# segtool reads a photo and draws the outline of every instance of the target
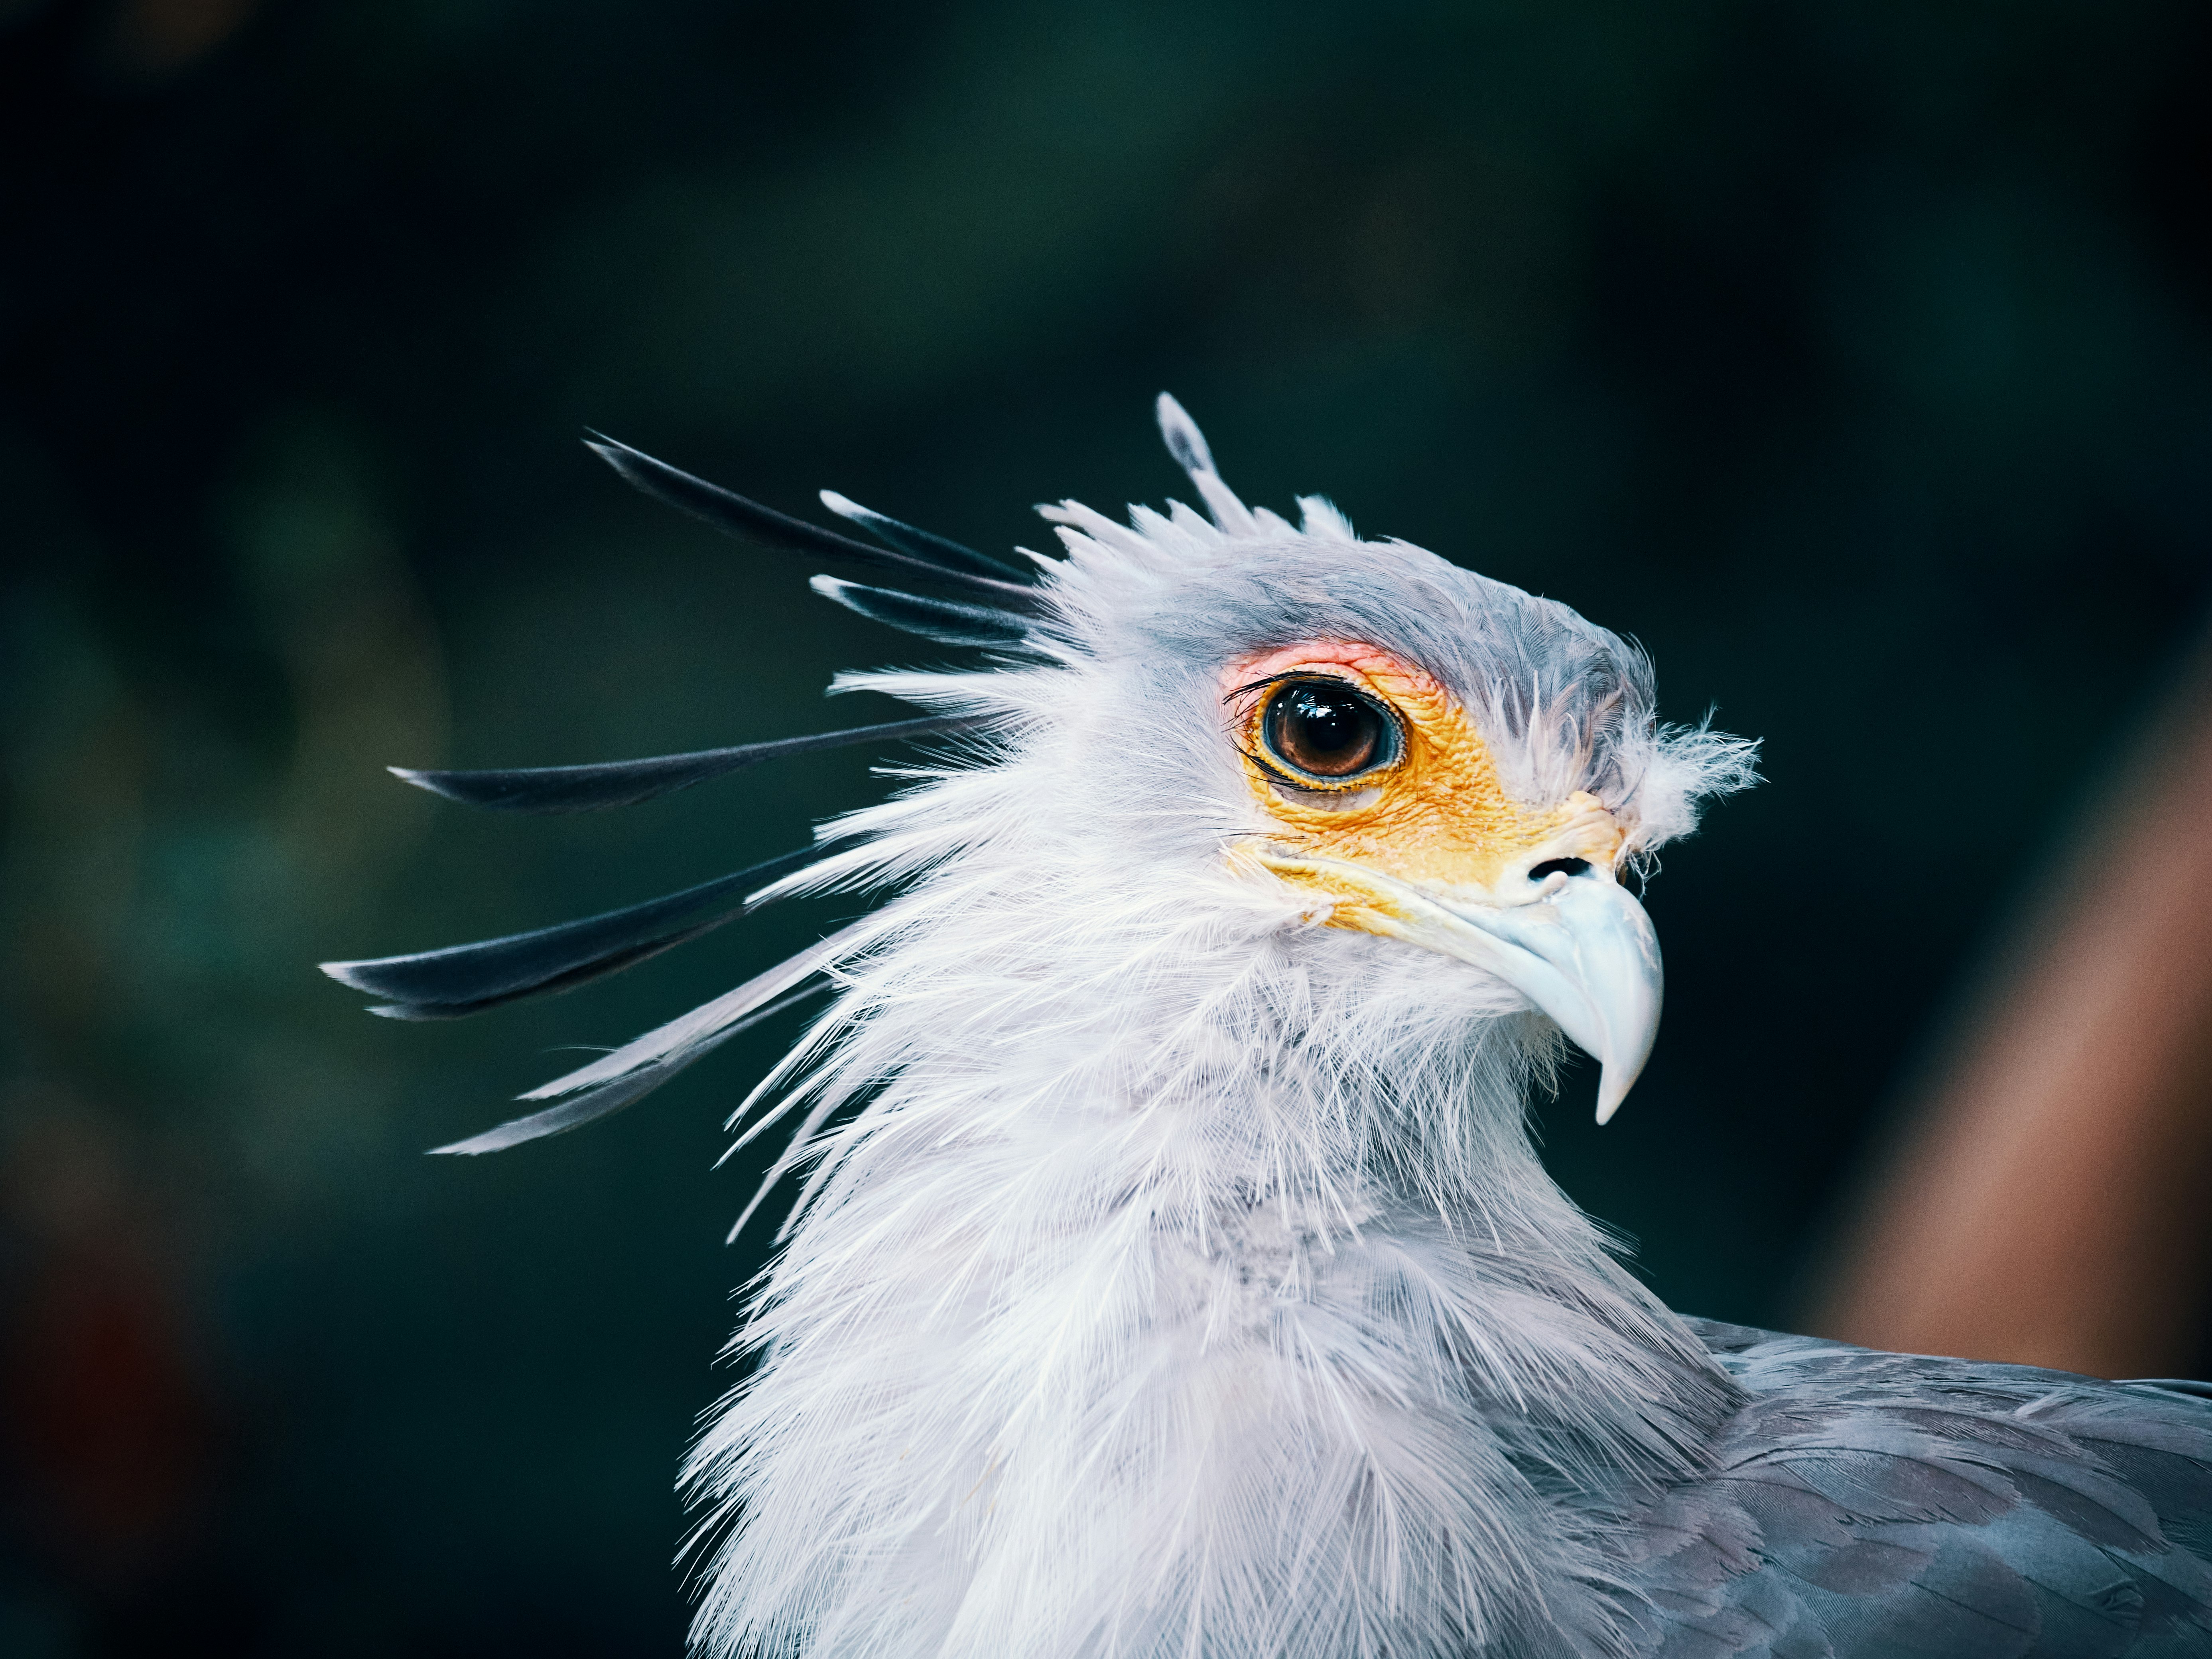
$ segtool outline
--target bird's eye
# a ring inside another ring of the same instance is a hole
[[[1374,698],[1337,680],[1291,682],[1270,700],[1261,722],[1261,738],[1269,757],[1293,773],[1320,782],[1334,783],[1353,779],[1395,760],[1399,741],[1397,724]]]

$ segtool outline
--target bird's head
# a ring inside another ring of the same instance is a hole
[[[1691,828],[1699,798],[1750,781],[1752,746],[1705,729],[1662,726],[1644,653],[1560,604],[1476,574],[1401,540],[1364,541],[1326,500],[1304,497],[1299,523],[1247,506],[1224,483],[1196,428],[1164,394],[1160,427],[1207,510],[1133,508],[1124,524],[1070,501],[1042,508],[1064,547],[1027,573],[824,494],[823,502],[882,541],[878,550],[771,512],[605,440],[594,447],[633,483],[751,541],[895,568],[954,597],[921,596],[817,575],[816,591],[872,618],[946,644],[996,648],[982,669],[845,675],[842,685],[884,691],[937,712],[930,719],[818,740],[973,733],[963,763],[918,771],[922,787],[830,826],[842,852],[800,854],[726,878],[709,926],[758,897],[886,874],[933,895],[896,921],[908,940],[931,931],[941,961],[980,973],[996,951],[1009,986],[1056,975],[1073,1002],[1170,978],[1203,1000],[1206,975],[1246,977],[1262,955],[1301,995],[1330,993],[1336,1029],[1402,1017],[1416,1003],[1450,1018],[1538,1012],[1601,1063],[1597,1117],[1609,1119],[1643,1067],[1656,1033],[1662,983],[1657,938],[1630,888],[1658,845]],[[393,1012],[433,1018],[579,981],[701,931],[690,893],[533,936],[331,969],[340,979],[394,998]],[[835,948],[772,971],[746,988],[530,1096],[584,1096],[458,1147],[488,1151],[622,1105],[836,957]],[[633,763],[522,772],[402,775],[475,804],[556,811],[629,803],[817,739],[794,739]],[[517,945],[534,966],[507,971]],[[870,951],[890,935],[861,927]]]
[[[1660,949],[1643,907],[1620,883],[1635,819],[1631,801],[1608,802],[1577,778],[1572,790],[1512,792],[1468,702],[1414,656],[1366,639],[1323,635],[1261,653],[1233,665],[1222,696],[1264,830],[1244,850],[1251,862],[1315,898],[1317,920],[1447,955],[1518,990],[1601,1064],[1597,1121],[1608,1120],[1641,1071],[1656,1034],[1662,984]],[[1525,732],[1500,744],[1528,746]]]
[[[1751,746],[1701,728],[1667,728],[1656,719],[1650,661],[1637,647],[1557,603],[1482,577],[1402,541],[1364,541],[1325,500],[1305,498],[1300,523],[1244,506],[1219,479],[1204,441],[1172,398],[1160,399],[1162,430],[1211,511],[1134,509],[1124,526],[1072,502],[1048,507],[1065,557],[1045,564],[1045,606],[1027,641],[1050,665],[1042,670],[951,679],[942,706],[996,708],[1020,729],[1011,760],[1030,806],[1103,885],[1195,913],[1227,899],[1220,875],[1264,906],[1310,963],[1364,939],[1410,959],[1397,974],[1373,975],[1376,947],[1356,952],[1377,981],[1450,980],[1498,1012],[1534,1006],[1601,1064],[1598,1121],[1608,1120],[1641,1071],[1656,1034],[1662,997],[1661,950],[1649,918],[1631,890],[1657,846],[1692,826],[1698,797],[1749,781]],[[908,696],[932,697],[927,684],[902,675],[865,681]]]

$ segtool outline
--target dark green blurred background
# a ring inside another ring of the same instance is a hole
[[[635,1112],[586,1133],[474,1163],[423,1158],[568,1062],[555,1045],[618,1041],[713,993],[839,914],[791,906],[573,997],[440,1028],[370,1021],[312,963],[456,942],[647,896],[794,846],[815,818],[872,794],[866,754],[818,757],[603,819],[480,819],[392,782],[385,763],[537,763],[656,752],[816,729],[831,670],[939,655],[811,599],[803,576],[632,496],[575,442],[587,423],[793,509],[823,485],[983,546],[1044,538],[1026,504],[1070,494],[1107,509],[1179,487],[1149,422],[1152,393],[1176,390],[1249,500],[1328,492],[1358,522],[1568,601],[1654,650],[1668,711],[1765,738],[1768,783],[1674,854],[1650,896],[1673,979],[1665,1040],[1620,1123],[1591,1127],[1587,1072],[1540,1115],[1553,1164],[1578,1199],[1630,1231],[1670,1301],[1732,1320],[1787,1322],[1856,1158],[2200,623],[2212,564],[2212,11],[2165,0],[2008,3],[965,4],[629,0],[0,0],[0,662],[6,802],[0,872],[0,1652],[13,1655],[674,1654],[684,1620],[672,1475],[761,1240],[720,1248],[753,1166],[713,1168],[726,1113],[791,1029],[736,1044]]]

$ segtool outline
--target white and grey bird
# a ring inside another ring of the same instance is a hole
[[[1295,524],[1237,499],[1181,408],[1163,396],[1159,423],[1202,502],[1115,520],[1072,502],[1048,508],[1063,551],[1008,564],[823,495],[880,547],[780,515],[604,439],[593,447],[630,482],[750,542],[899,574],[926,595],[816,576],[815,588],[867,617],[983,656],[970,666],[842,675],[924,711],[904,723],[642,761],[526,771],[402,774],[454,799],[524,811],[583,811],[648,799],[796,749],[894,739],[934,743],[893,799],[829,823],[812,848],[666,898],[534,934],[327,969],[404,1018],[461,1015],[611,972],[779,896],[836,888],[884,896],[861,920],[721,997],[528,1095],[539,1110],[444,1151],[477,1153],[571,1127],[627,1105],[769,1011],[826,989],[827,1007],[731,1119],[741,1143],[776,1129],[805,1186],[732,1346],[751,1363],[691,1453],[702,1655],[1232,1659],[1644,1655],[1816,1659],[2212,1655],[2212,1402],[2189,1383],[2112,1383],[2021,1367],[1887,1354],[1683,1317],[1656,1302],[1541,1168],[1526,1128],[1527,1097],[1571,1041],[1601,1063],[1601,1121],[1636,1081],[1660,1018],[1659,945],[1630,884],[1708,799],[1752,780],[1750,744],[1658,720],[1646,657],[1576,613],[1395,540],[1366,541],[1318,497]]]

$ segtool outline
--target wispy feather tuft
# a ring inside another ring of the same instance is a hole
[[[1157,400],[1156,415],[1162,435],[1171,455],[1190,477],[1218,526],[1225,535],[1249,537],[1259,533],[1260,526],[1253,514],[1221,478],[1205,439],[1194,422],[1171,395],[1163,391]]]
[[[615,1114],[640,1100],[728,1039],[823,991],[826,986],[803,986],[728,1022],[681,1050],[542,1110],[520,1117],[462,1140],[430,1149],[434,1155],[475,1156],[506,1150],[520,1144],[567,1132]]]

